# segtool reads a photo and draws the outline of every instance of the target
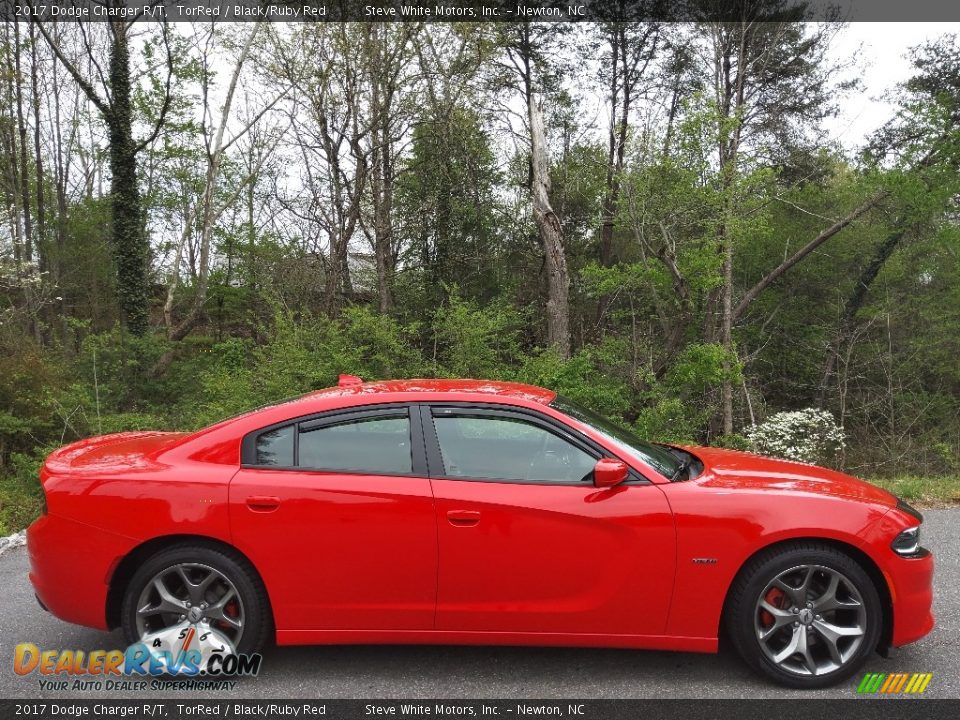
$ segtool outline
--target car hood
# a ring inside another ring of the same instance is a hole
[[[892,507],[896,505],[896,497],[884,490],[852,476],[826,468],[794,461],[766,457],[744,452],[710,447],[692,447],[687,449],[703,461],[705,469],[696,482],[712,487],[736,489],[789,491],[851,499]]]

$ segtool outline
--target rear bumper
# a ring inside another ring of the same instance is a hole
[[[108,629],[106,617],[106,604],[110,578],[119,561],[136,544],[129,539],[60,517],[47,514],[35,521],[27,530],[27,544],[30,567],[29,578],[40,605],[62,620],[99,629]]]
[[[923,555],[915,558],[904,558],[891,553],[894,557],[888,562],[884,570],[890,590],[893,609],[893,622],[892,645],[898,647],[917,641],[929,633],[934,628],[934,616],[932,612],[934,559],[928,550]]]

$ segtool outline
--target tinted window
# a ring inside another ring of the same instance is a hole
[[[515,481],[540,481],[577,482],[589,478],[595,464],[593,457],[557,435],[539,426],[522,420],[507,418],[455,416],[435,416],[434,421],[446,475],[452,477]]]
[[[256,445],[256,463],[262,465],[270,465],[288,467],[294,465],[294,429],[291,425],[283,428],[260,434],[257,438]]]
[[[346,422],[301,432],[298,444],[299,467],[354,472],[366,472],[382,474],[411,475],[412,471],[409,419],[405,417],[384,418],[380,417]]]

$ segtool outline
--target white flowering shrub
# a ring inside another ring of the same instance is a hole
[[[765,422],[749,427],[744,433],[752,449],[760,454],[808,463],[830,463],[846,445],[843,427],[838,425],[830,411],[814,408],[806,408],[801,410],[781,412],[771,416]]]

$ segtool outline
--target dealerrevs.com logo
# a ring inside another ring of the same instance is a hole
[[[899,694],[923,694],[933,677],[933,673],[867,673],[860,683],[857,689],[857,694],[882,694],[886,695]]]
[[[22,677],[35,673],[40,676],[41,690],[139,690],[150,689],[231,689],[236,684],[226,679],[243,676],[256,676],[260,671],[262,654],[235,653],[231,644],[219,633],[207,627],[189,623],[184,623],[147,636],[123,650],[76,650],[42,649],[32,643],[19,643],[14,650],[14,672]]]

